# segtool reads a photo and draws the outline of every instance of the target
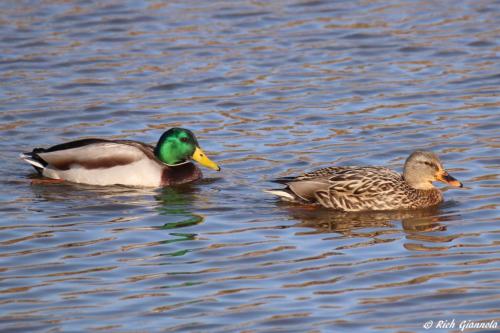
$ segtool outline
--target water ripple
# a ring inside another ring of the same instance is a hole
[[[420,332],[427,320],[498,320],[498,199],[500,192],[498,146],[499,105],[498,10],[495,1],[431,2],[393,1],[276,1],[272,2],[122,2],[111,4],[48,1],[34,5],[0,2],[0,39],[4,46],[0,61],[0,160],[2,164],[0,243],[0,326],[2,331],[77,331],[132,332],[138,329],[149,332],[390,331]],[[99,136],[155,143],[162,132],[171,125],[192,128],[205,151],[224,168],[220,175],[204,169],[205,180],[192,185],[162,189],[103,188],[68,184],[37,184],[38,177],[17,158],[19,152],[68,140]],[[261,191],[273,185],[268,180],[325,166],[362,164],[385,165],[400,171],[407,155],[415,149],[430,149],[439,154],[447,168],[466,185],[463,189],[443,188],[446,202],[437,208],[418,211],[349,214],[280,203]]]

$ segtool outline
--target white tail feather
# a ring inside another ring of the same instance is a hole
[[[45,168],[41,163],[35,160],[33,160],[31,156],[23,153],[22,153],[18,156],[22,159],[28,163],[38,168],[43,169]]]
[[[289,200],[294,201],[295,199],[296,198],[289,193],[288,193],[282,190],[263,190],[263,192],[269,193],[280,197],[286,200]]]

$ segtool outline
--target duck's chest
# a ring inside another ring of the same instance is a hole
[[[170,166],[165,168],[162,173],[161,182],[161,186],[166,186],[182,184],[192,182],[202,178],[202,172],[197,166],[192,163],[187,163],[177,166]]]
[[[410,195],[408,195],[406,202],[409,208],[420,208],[434,206],[442,202],[443,200],[443,196],[440,190],[436,189],[430,190],[413,190]]]

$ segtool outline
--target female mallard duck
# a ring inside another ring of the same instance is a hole
[[[199,146],[196,138],[191,131],[181,128],[171,128],[163,134],[155,147],[137,141],[127,140],[110,140],[94,138],[74,141],[61,144],[48,148],[36,148],[30,153],[21,153],[21,158],[32,165],[39,173],[45,177],[92,185],[120,185],[150,187],[168,186],[190,182],[201,178],[202,174],[198,167],[191,163],[191,159],[209,168],[220,171],[220,167],[206,156]]]
[[[447,173],[438,157],[434,153],[422,151],[414,151],[405,162],[403,175],[384,167],[329,167],[321,169],[295,177],[283,178],[275,181],[287,185],[284,189],[269,190],[265,192],[280,196],[284,200],[301,203],[318,204],[328,208],[345,211],[392,210],[422,208],[436,205],[444,200],[441,191],[433,186],[432,181],[440,181],[460,188],[463,184]]]

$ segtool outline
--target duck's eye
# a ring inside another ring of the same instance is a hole
[[[182,137],[180,140],[183,142],[188,142],[189,141],[187,137]]]
[[[422,162],[428,166],[437,170],[438,168],[434,163],[425,161],[426,162]]]

